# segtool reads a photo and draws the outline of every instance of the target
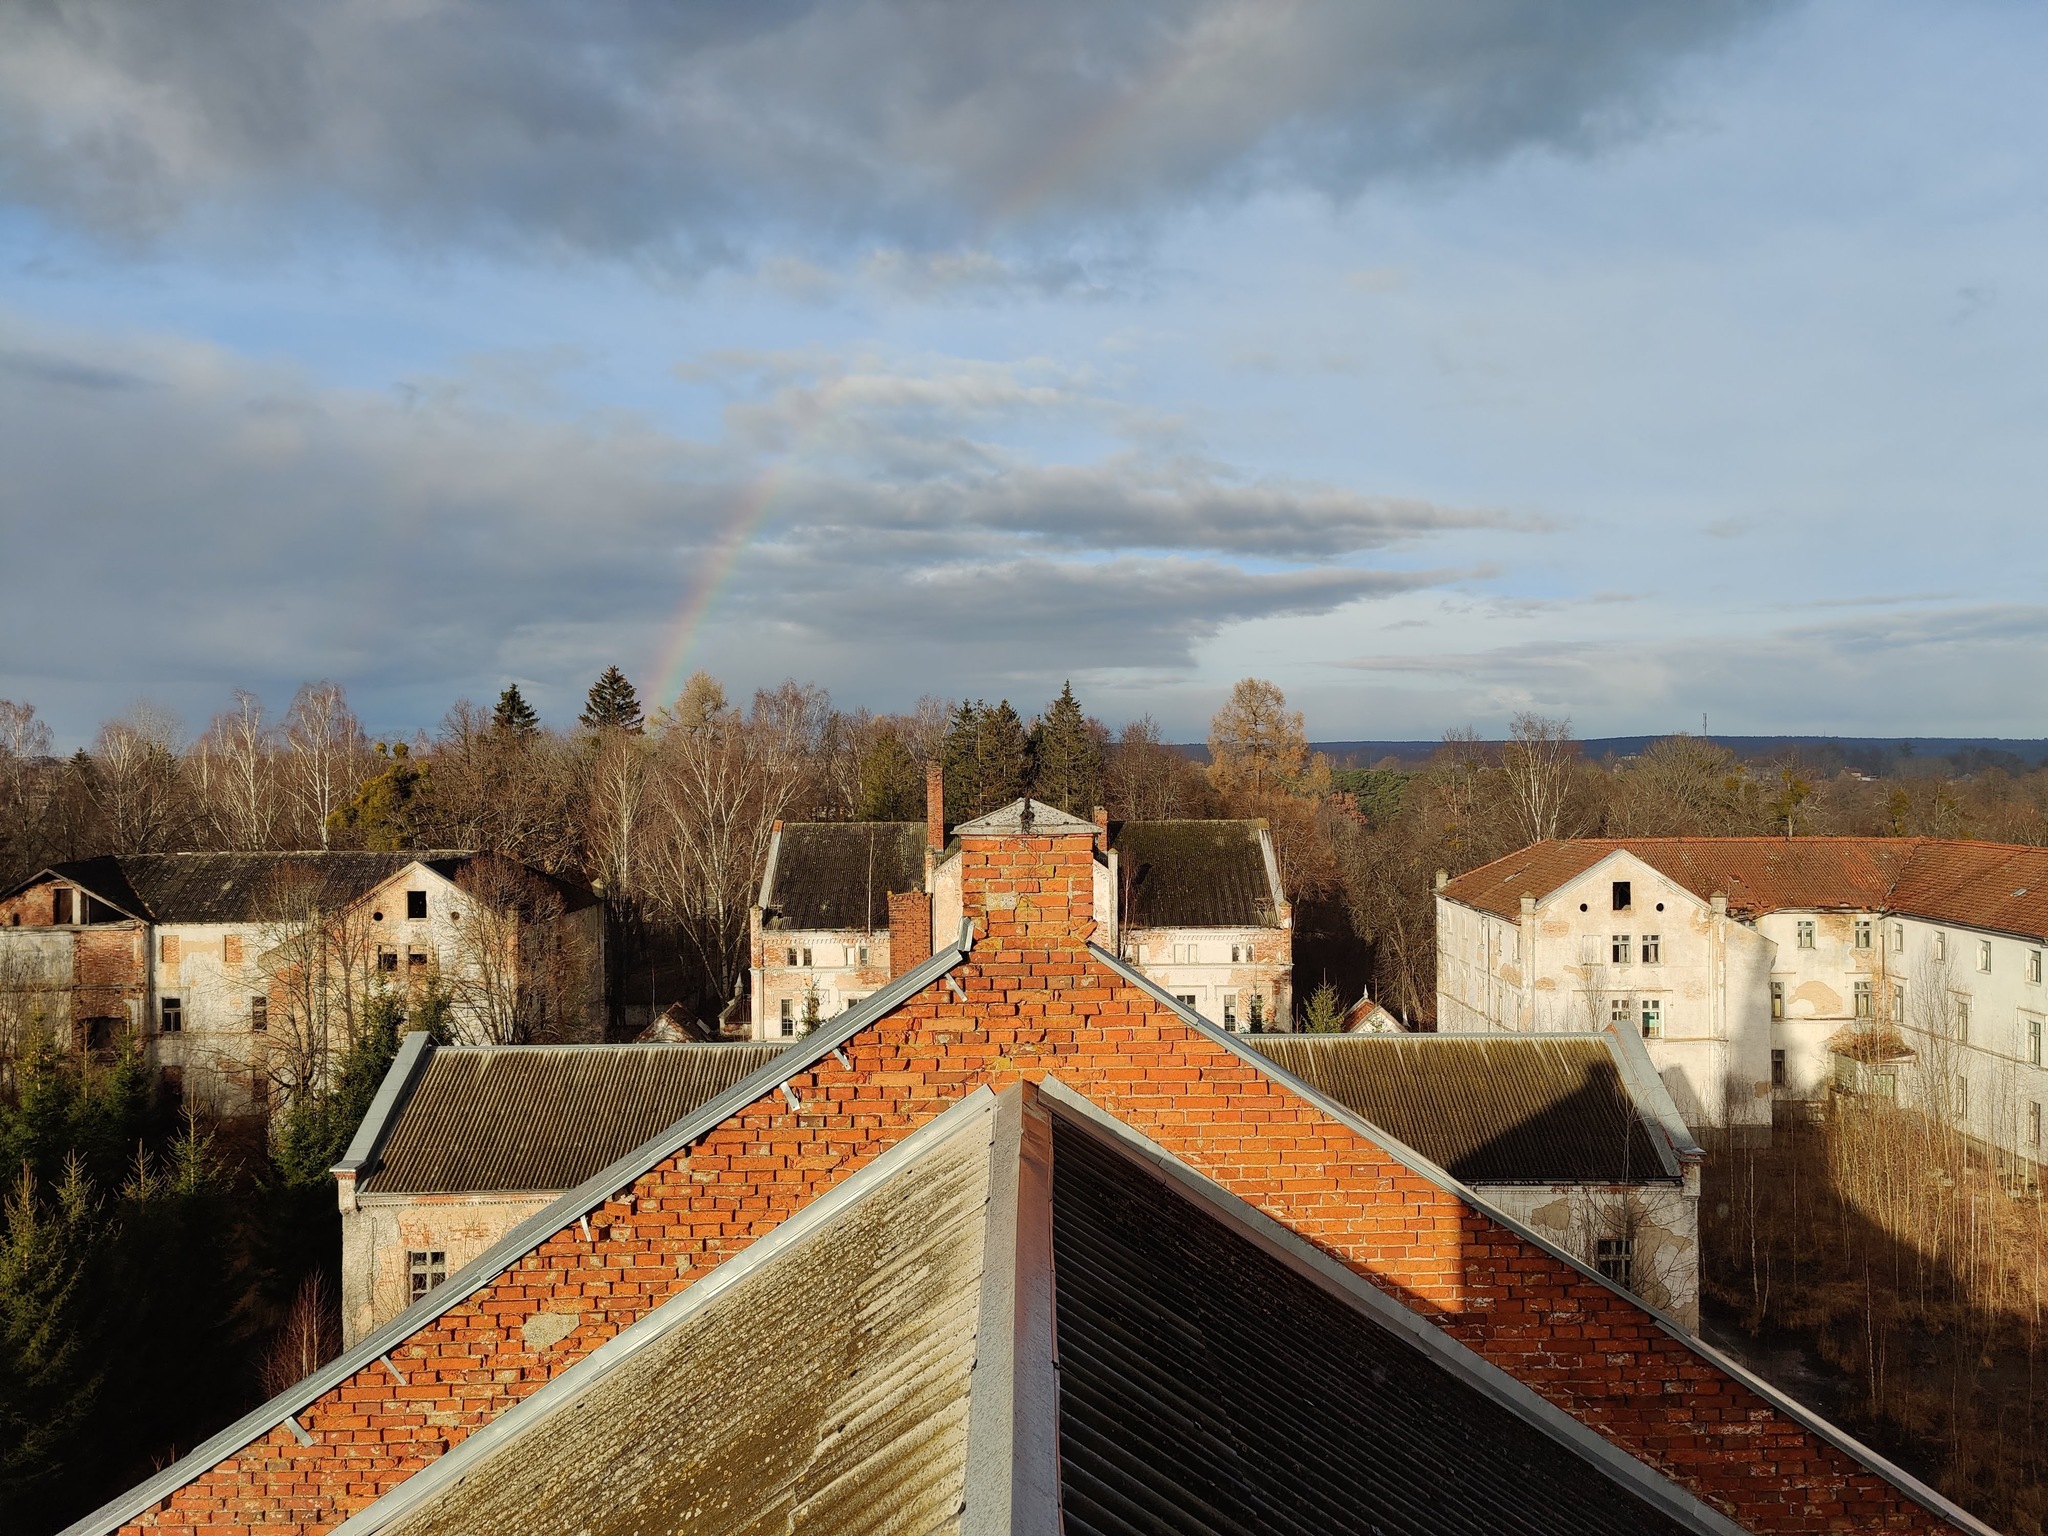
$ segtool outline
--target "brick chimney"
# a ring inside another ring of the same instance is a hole
[[[926,767],[926,828],[928,849],[934,852],[942,852],[946,845],[944,786],[942,764],[934,760]]]
[[[1093,808],[1093,819],[1096,829],[1095,848],[1098,853],[1107,854],[1109,847],[1109,816],[1106,808],[1098,805]]]
[[[975,925],[978,956],[990,950],[1018,957],[1072,953],[1086,943],[1095,930],[1094,889],[1094,824],[1027,800],[1021,815],[1009,808],[959,827],[962,913]]]
[[[923,891],[892,893],[888,896],[890,948],[890,974],[892,979],[905,973],[929,958],[933,952],[931,897]]]

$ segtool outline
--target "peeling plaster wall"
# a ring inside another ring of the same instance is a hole
[[[783,1002],[790,1003],[791,1035],[801,1035],[808,989],[816,985],[819,1021],[827,1020],[887,984],[890,978],[890,935],[886,927],[873,930],[762,930],[759,940],[761,957],[754,982],[754,1038],[765,1040],[784,1038],[781,1015]],[[793,950],[798,958],[792,963],[788,956]],[[802,963],[808,952],[811,964]]]
[[[453,1195],[364,1195],[351,1211],[345,1196],[342,1217],[342,1315],[345,1347],[403,1311],[410,1302],[409,1252],[416,1251],[443,1252],[449,1277],[559,1195],[559,1191]]]
[[[1150,979],[1176,997],[1193,999],[1192,1006],[1209,1021],[1249,1031],[1253,996],[1262,1000],[1262,1028],[1282,1032],[1292,1030],[1292,933],[1288,928],[1132,927],[1124,933],[1124,957]],[[1228,1007],[1235,1007],[1235,1021],[1225,1020]]]
[[[1629,1233],[1634,1241],[1632,1288],[1648,1303],[1670,1314],[1693,1332],[1698,1331],[1698,1229],[1699,1171],[1689,1167],[1683,1185],[1479,1185],[1474,1190],[1489,1205],[1522,1222],[1590,1266],[1597,1266],[1597,1239]]]

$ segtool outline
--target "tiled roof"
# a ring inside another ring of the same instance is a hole
[[[1275,896],[1260,838],[1260,823],[1248,820],[1125,821],[1113,832],[1112,845],[1119,858],[1119,877],[1125,888],[1122,921],[1134,927],[1212,926],[1223,927],[1275,926]]]
[[[772,930],[853,929],[875,931],[888,927],[889,894],[924,890],[925,825],[919,823],[845,822],[841,823],[790,823],[781,829],[765,901],[765,925]]]
[[[1813,838],[1692,838],[1580,839],[1537,843],[1450,881],[1443,894],[1463,904],[1503,916],[1517,916],[1524,893],[1542,899],[1617,850],[1626,850],[1704,900],[1726,893],[1731,911],[1746,916],[1782,909],[1888,911],[1944,922],[2048,938],[2048,849],[1983,842],[1905,838],[1817,837]]]
[[[371,852],[357,849],[251,853],[211,852],[104,856],[55,866],[48,872],[76,884],[124,910],[157,923],[258,923],[275,916],[280,885],[290,882],[295,905],[303,899],[298,886],[309,881],[320,905],[331,910],[350,905],[408,866],[418,862],[451,879],[479,855],[464,851]],[[581,886],[534,872],[561,895],[569,911],[592,905],[594,898]]]
[[[583,1046],[445,1047],[435,1050],[383,1137],[375,1170],[361,1185],[365,1193],[559,1191],[573,1188],[773,1059],[781,1047],[771,1045],[690,1043]]]
[[[1264,1035],[1247,1040],[1262,1055],[1394,1136],[1466,1184],[1551,1183],[1638,1183],[1674,1178],[1679,1170],[1632,1101],[1605,1034],[1493,1035]]]

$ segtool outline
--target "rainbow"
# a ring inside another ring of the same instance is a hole
[[[687,680],[694,647],[722,589],[728,584],[744,551],[775,504],[787,474],[786,463],[778,463],[762,472],[738,497],[735,514],[704,556],[678,610],[665,628],[654,669],[654,691],[645,697],[648,713],[675,701]]]

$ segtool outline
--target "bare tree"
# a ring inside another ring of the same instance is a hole
[[[112,851],[128,853],[154,852],[176,844],[184,829],[185,807],[178,748],[180,731],[176,718],[156,705],[142,702],[100,728],[91,755],[90,785]]]
[[[307,1377],[341,1352],[340,1310],[322,1271],[315,1269],[303,1279],[284,1322],[265,1353],[260,1366],[261,1389],[270,1396],[280,1394]]]
[[[238,688],[232,708],[216,714],[200,744],[195,767],[204,801],[218,840],[228,848],[253,852],[274,847],[280,812],[276,791],[276,742],[259,697]]]
[[[590,957],[583,952],[581,938],[562,921],[567,907],[556,885],[508,858],[488,854],[466,864],[455,881],[470,899],[457,929],[454,964],[443,976],[452,1004],[491,1042],[508,1044],[581,1037],[589,1033],[590,1021],[580,1018],[580,985]]]
[[[268,874],[259,904],[265,917],[260,927],[257,963],[269,1004],[260,1071],[289,1100],[324,1086],[332,1060],[354,1040],[377,981],[375,949],[368,916],[360,904],[334,899],[319,871],[305,863],[281,863]]]
[[[45,810],[52,791],[51,732],[31,704],[0,700],[0,880],[10,885],[44,860],[46,837]]]
[[[321,680],[300,686],[285,720],[283,732],[290,788],[308,825],[305,830],[317,836],[322,849],[330,846],[332,817],[348,800],[369,769],[370,746],[358,720],[349,707],[342,686]]]
[[[1569,720],[1554,720],[1523,711],[1512,719],[1508,739],[1501,752],[1501,764],[1509,799],[1523,842],[1530,843],[1554,839],[1564,834],[1564,818],[1579,750]]]

